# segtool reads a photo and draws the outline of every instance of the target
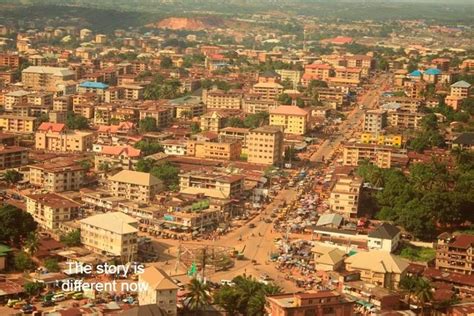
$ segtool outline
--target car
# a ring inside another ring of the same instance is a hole
[[[11,308],[12,307],[17,303],[21,301],[20,299],[9,299],[7,302],[6,306]]]
[[[55,305],[55,303],[54,302],[50,300],[45,300],[47,301],[43,301],[41,304],[42,307],[50,307]]]
[[[254,228],[257,226],[253,223],[251,223],[247,226],[250,228]]]
[[[82,292],[77,292],[79,293],[75,293],[72,297],[72,299],[76,300],[80,300],[84,298],[84,296]]]
[[[36,311],[36,307],[33,305],[30,304],[26,304],[21,308],[23,313],[27,314],[32,313],[35,311]]]
[[[229,280],[226,280],[224,279],[220,281],[220,284],[223,286],[227,285],[230,286],[235,286],[235,283],[233,281]]]
[[[270,276],[267,274],[265,273],[261,275],[260,278],[262,280],[263,280],[267,281],[272,280]]]
[[[66,300],[66,296],[63,294],[57,294],[53,296],[52,299],[53,302],[58,302]]]
[[[268,218],[265,218],[264,221],[266,223],[272,223],[272,220]]]

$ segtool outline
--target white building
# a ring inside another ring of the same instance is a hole
[[[397,227],[388,223],[384,223],[379,226],[373,231],[368,234],[368,248],[371,250],[381,250],[389,252],[393,252],[398,246],[400,240],[400,236],[401,232]]]
[[[168,315],[177,315],[177,297],[178,287],[174,282],[164,271],[153,266],[149,266],[142,274],[139,275],[139,282],[147,284],[147,290],[138,292],[138,300],[140,306],[144,305],[155,304],[159,307]]]

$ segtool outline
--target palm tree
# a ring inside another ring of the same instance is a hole
[[[266,296],[281,293],[281,288],[273,284],[269,284],[267,285],[262,285],[262,287],[257,293],[257,294],[250,298],[248,302],[248,308],[247,310],[249,315],[257,316],[261,316],[265,315]]]
[[[417,300],[421,306],[421,315],[424,315],[424,309],[426,305],[426,303],[432,301],[433,297],[432,286],[428,280],[424,278],[418,278],[416,286],[416,289],[415,294],[417,298]]]
[[[25,242],[25,245],[24,245],[26,252],[27,252],[31,255],[33,255],[38,251],[39,247],[39,241],[37,236],[35,232],[30,232]]]
[[[211,299],[210,290],[208,285],[195,278],[194,277],[188,285],[188,290],[186,307],[195,312],[195,315],[198,315],[199,310],[200,311],[211,303]]]
[[[417,277],[405,275],[401,278],[400,283],[400,288],[406,293],[408,306],[410,306],[411,300],[412,295],[414,294],[417,288]]]
[[[14,184],[22,180],[22,176],[23,177],[21,173],[15,170],[11,169],[12,170],[7,170],[4,174],[4,180],[9,184]]]

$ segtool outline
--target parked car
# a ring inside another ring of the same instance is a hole
[[[51,300],[45,300],[47,301],[43,301],[41,304],[42,307],[50,307],[55,305],[55,303]]]
[[[57,294],[53,296],[52,299],[53,302],[58,302],[66,300],[66,296],[63,294]]]
[[[27,314],[34,313],[32,312],[36,311],[36,307],[33,305],[29,304],[25,304],[24,306],[23,304],[22,311],[23,313]]]
[[[251,223],[247,226],[250,228],[254,228],[257,226],[253,223]]]

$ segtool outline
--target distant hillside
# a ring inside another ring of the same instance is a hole
[[[195,18],[175,17],[171,17],[163,20],[157,23],[148,24],[147,27],[151,27],[167,29],[178,30],[183,30],[196,31],[208,29],[218,27],[224,27],[225,25],[224,21],[220,18],[216,17],[199,17]]]

